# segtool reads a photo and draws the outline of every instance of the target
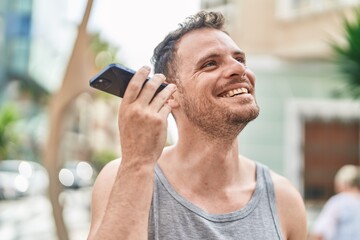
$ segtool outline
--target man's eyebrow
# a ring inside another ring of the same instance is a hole
[[[234,50],[233,55],[240,55],[244,57],[246,56],[245,52],[238,50],[236,51],[235,52]]]
[[[221,54],[215,53],[210,53],[202,57],[197,60],[197,63],[200,63],[204,62],[208,59],[215,58],[217,58],[221,56]]]
[[[208,59],[221,57],[221,54],[215,53],[210,53],[202,57],[197,60],[197,63],[201,63],[207,60]],[[233,51],[232,55],[234,56],[237,55],[235,56],[241,55],[242,57],[246,57],[245,52],[244,52],[240,50],[235,50],[237,51]]]

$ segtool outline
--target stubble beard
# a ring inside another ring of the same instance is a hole
[[[214,139],[227,139],[232,140],[237,137],[242,130],[246,125],[257,117],[259,113],[259,108],[256,102],[253,104],[244,107],[244,111],[240,113],[239,111],[233,111],[230,109],[226,109],[215,106],[209,100],[204,98],[200,101],[191,97],[185,93],[183,93],[182,106],[186,115],[191,122],[208,137]]]

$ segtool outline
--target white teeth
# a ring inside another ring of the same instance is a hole
[[[222,97],[232,97],[236,95],[244,93],[248,93],[248,90],[245,88],[239,88],[237,89],[231,90],[223,94],[222,93]]]

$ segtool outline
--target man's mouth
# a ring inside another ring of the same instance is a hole
[[[235,89],[225,92],[220,95],[220,97],[229,98],[227,97],[232,97],[246,93],[248,93],[248,89],[244,88],[239,88]]]

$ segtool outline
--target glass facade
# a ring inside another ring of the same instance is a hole
[[[5,50],[6,49],[5,44],[5,1],[0,1],[0,87],[4,85],[5,79],[5,61],[6,57]]]
[[[0,4],[0,50],[1,54],[0,67],[0,84],[3,86],[14,76],[20,77],[28,75],[30,45],[32,18],[32,0],[2,0]]]

